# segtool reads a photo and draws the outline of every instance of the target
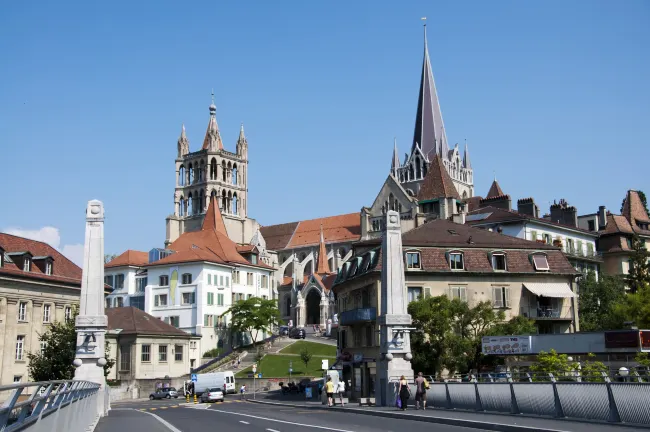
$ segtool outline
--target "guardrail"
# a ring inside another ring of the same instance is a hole
[[[427,403],[429,407],[528,415],[620,423],[630,423],[642,425],[650,425],[650,383],[631,382],[623,383],[614,383],[604,374],[604,382],[561,382],[552,377],[550,382],[505,382],[431,383],[430,388],[427,392]],[[414,395],[416,389],[411,385]]]
[[[0,408],[0,431],[9,432],[26,430],[33,431],[49,431],[84,432],[94,425],[98,418],[98,394],[101,386],[96,383],[85,381],[51,381],[0,386],[0,392],[13,391],[9,397]],[[103,410],[107,412],[109,408],[109,397],[106,393]],[[32,393],[26,392],[28,388]]]

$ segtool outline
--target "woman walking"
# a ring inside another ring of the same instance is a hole
[[[401,404],[401,410],[406,410],[408,400],[411,395],[411,391],[409,387],[408,382],[403,374],[400,378],[398,392]]]
[[[341,404],[341,406],[345,406],[344,405],[345,383],[343,379],[339,380],[337,387],[337,392],[339,396]]]

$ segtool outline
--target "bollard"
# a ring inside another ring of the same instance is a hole
[[[197,404],[198,402],[197,396],[195,393],[194,398],[194,404]]]
[[[186,403],[189,403],[190,399],[190,398],[189,394],[186,394]]]

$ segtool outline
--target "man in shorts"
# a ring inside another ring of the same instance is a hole
[[[426,408],[426,392],[427,382],[425,378],[423,377],[423,373],[419,371],[418,376],[415,380],[416,388],[415,402],[416,410],[420,409],[420,402],[422,405],[422,409],[425,410]]]

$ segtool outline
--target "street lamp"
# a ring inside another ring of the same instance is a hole
[[[629,369],[628,369],[625,367],[620,367],[618,371],[620,377],[622,377],[624,382],[627,381],[627,377],[629,376]]]

